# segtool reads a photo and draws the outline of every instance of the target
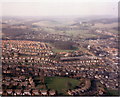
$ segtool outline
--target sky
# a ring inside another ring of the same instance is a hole
[[[14,0],[2,0],[1,5],[1,12],[2,16],[70,16],[68,15],[73,16],[77,15],[80,16],[84,16],[101,15],[106,15],[117,16],[118,14],[118,0],[99,0],[101,1],[95,0],[18,0],[20,1]]]

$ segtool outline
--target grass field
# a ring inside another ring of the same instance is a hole
[[[119,94],[119,90],[107,90],[107,95],[114,96],[118,96]]]
[[[79,85],[80,81],[80,80],[70,78],[64,77],[46,77],[45,80],[46,85],[48,89],[52,89],[57,90],[58,94],[61,95],[66,95],[66,91],[69,89],[73,89],[77,86]]]
[[[56,48],[52,43],[47,43],[48,46],[52,47],[52,51],[56,53],[63,52],[73,52],[79,50],[79,48],[78,47],[74,47],[74,48],[69,50],[61,49]]]
[[[73,50],[65,50],[57,49],[53,49],[53,51],[57,53],[62,52],[72,52],[77,50],[79,49]]]

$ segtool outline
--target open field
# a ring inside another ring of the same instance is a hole
[[[110,90],[108,89],[107,91],[107,95],[114,96],[118,96],[119,94],[119,90]]]
[[[65,50],[57,49],[53,49],[53,51],[57,53],[62,52],[72,52],[77,50]]]
[[[118,27],[118,23],[105,24],[101,23],[96,23],[95,26],[92,27],[99,28],[109,28]]]
[[[39,21],[32,24],[35,25],[45,27],[52,27],[57,25],[58,26],[62,24],[56,21],[54,21],[50,20],[52,21],[48,20],[43,20],[45,21],[40,21],[39,23]]]
[[[69,89],[73,89],[77,86],[79,85],[80,81],[75,79],[63,77],[46,77],[45,80],[46,85],[48,89],[52,89],[57,90],[58,94],[64,95],[63,94],[65,95],[67,90]]]

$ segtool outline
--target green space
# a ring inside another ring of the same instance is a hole
[[[68,35],[75,37],[79,37],[77,36],[82,37],[88,38],[91,37],[95,37],[96,35],[90,32],[89,33],[89,28],[88,30],[84,30],[80,29],[82,30],[73,30],[67,31],[65,32],[67,36]]]
[[[43,21],[33,23],[32,25],[37,26],[48,27],[52,27],[61,25],[62,24],[56,21],[48,20],[41,20]]]
[[[61,95],[68,95],[66,93],[68,89],[73,89],[80,84],[80,80],[70,78],[64,77],[46,77],[45,80],[46,85],[48,89],[52,89],[57,90],[58,94]]]
[[[52,51],[56,53],[63,52],[72,52],[78,50],[79,50],[79,48],[73,45],[75,44],[72,42],[68,42],[59,41],[52,43],[48,43],[47,45],[51,47],[52,47]]]
[[[107,28],[111,29],[109,28],[117,27],[118,26],[117,22],[115,23],[111,23],[107,24],[101,23],[97,23],[92,27],[95,28]]]
[[[107,95],[112,96],[118,96],[119,94],[119,90],[115,90],[107,89]]]
[[[63,52],[72,52],[77,50],[79,49],[70,50],[66,50],[58,49],[54,49],[52,50],[56,53]]]

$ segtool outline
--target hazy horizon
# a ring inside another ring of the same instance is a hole
[[[34,16],[32,17],[37,16],[39,17],[40,15],[41,17],[46,16],[107,16],[105,15],[110,16],[117,16],[118,14],[118,3],[116,2],[87,2],[75,1],[77,2],[72,1],[68,2],[70,1],[63,2],[65,1],[58,2],[58,1],[51,2],[49,1],[42,1],[38,2],[8,2],[2,3],[2,16]]]

